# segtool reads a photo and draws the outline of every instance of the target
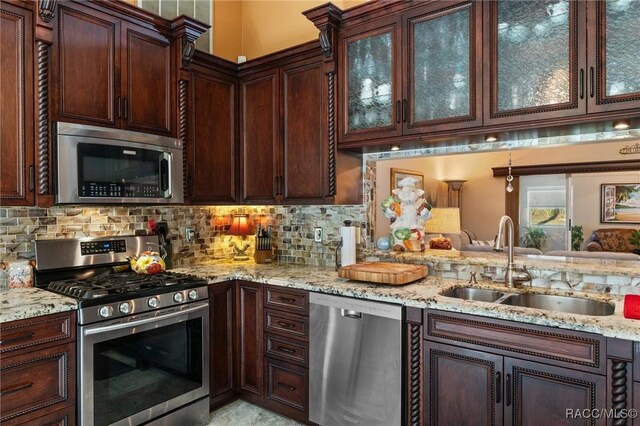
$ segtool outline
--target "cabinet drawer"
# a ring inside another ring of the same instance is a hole
[[[298,420],[306,421],[308,401],[308,371],[300,367],[284,363],[268,358],[266,358],[267,368],[267,406],[275,410]]]
[[[301,290],[285,289],[271,286],[267,286],[265,293],[265,307],[281,310],[288,312],[293,312],[305,315],[309,314],[308,293],[309,292]]]
[[[76,424],[76,406],[72,405],[45,415],[35,417],[39,414],[38,412],[18,417],[2,423],[3,426],[12,426],[28,424],[30,426],[71,426]]]
[[[266,309],[266,314],[265,331],[285,336],[307,340],[308,338],[308,318],[299,315],[291,314],[270,310]]]
[[[308,344],[302,342],[289,339],[269,334],[267,334],[265,341],[265,355],[281,359],[284,361],[299,363],[304,366],[308,366]]]
[[[490,319],[464,314],[453,314],[432,310],[426,310],[425,326],[425,338],[433,341],[486,350],[496,353],[528,359],[574,368],[578,368],[603,374],[606,368],[605,355],[606,349],[604,337],[593,334],[562,330],[555,328],[530,325],[509,321]]]
[[[0,403],[2,407],[1,422],[23,415],[41,410],[43,415],[58,408],[55,404],[73,403],[75,399],[75,344],[69,344],[56,346],[2,359],[1,373],[2,381],[0,388]],[[47,406],[53,409],[46,410]]]
[[[8,352],[28,348],[35,345],[47,344],[47,346],[55,345],[75,340],[75,312],[64,312],[66,313],[42,316],[23,320],[7,322],[0,325],[0,353],[4,354]]]

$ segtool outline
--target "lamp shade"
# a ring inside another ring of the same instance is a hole
[[[460,212],[459,208],[432,208],[431,211],[432,217],[426,224],[425,229],[427,233],[438,234],[458,234],[461,232],[460,221]]]
[[[227,233],[227,234],[232,235],[245,236],[251,234],[251,231],[247,221],[247,217],[244,215],[234,215],[232,223]]]

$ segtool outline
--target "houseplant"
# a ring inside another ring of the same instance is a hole
[[[542,228],[538,227],[527,227],[526,232],[521,238],[521,242],[524,247],[535,248],[541,250],[547,238],[547,234]]]
[[[636,248],[632,250],[632,252],[636,254],[640,254],[640,229],[638,229],[633,232],[629,238],[628,242]]]
[[[583,231],[583,227],[580,225],[571,226],[571,249],[574,251],[580,251],[583,241],[584,236]]]

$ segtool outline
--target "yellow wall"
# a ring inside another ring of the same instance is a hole
[[[237,57],[242,55],[243,47],[243,31],[242,18],[243,2],[236,0],[214,0],[213,20],[213,54],[233,62],[237,62]]]

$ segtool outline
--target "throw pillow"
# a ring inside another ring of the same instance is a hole
[[[598,240],[604,251],[615,252],[623,252],[627,251],[627,243],[621,234],[616,232],[610,232],[602,231],[598,233]]]

